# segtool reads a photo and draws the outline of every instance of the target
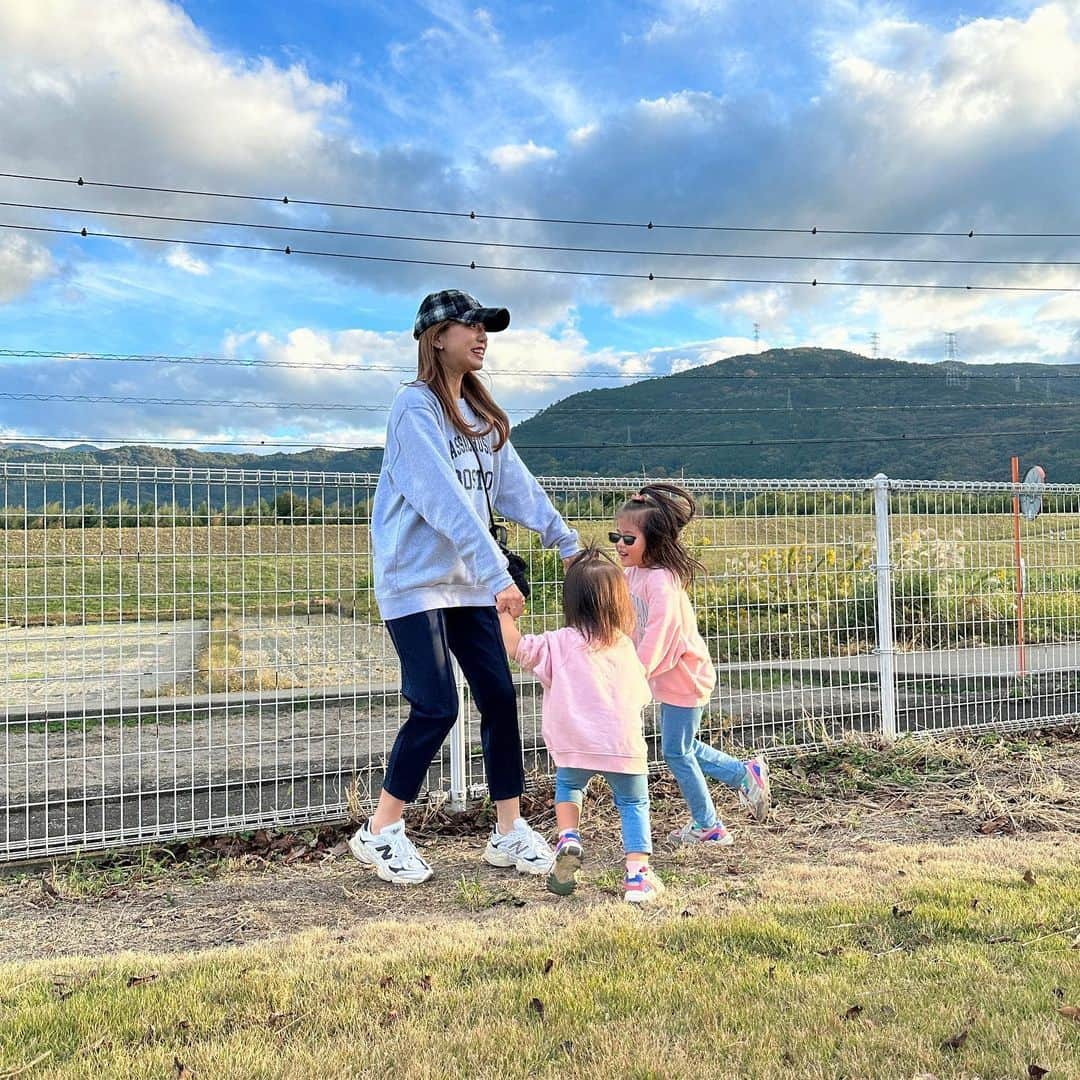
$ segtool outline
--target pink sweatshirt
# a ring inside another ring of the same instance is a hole
[[[637,618],[635,641],[638,656],[646,670],[653,695],[660,703],[686,707],[697,707],[706,703],[716,682],[716,674],[706,644],[701,636],[690,600],[681,582],[671,571],[661,568],[628,567],[625,571]]]
[[[630,638],[622,635],[612,647],[593,647],[576,628],[567,628],[522,637],[514,656],[521,667],[534,673],[545,689],[542,713],[542,736],[556,766],[642,775],[648,771],[647,750],[643,734],[642,709],[652,700],[648,684]]]

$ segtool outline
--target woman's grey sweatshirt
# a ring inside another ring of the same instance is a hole
[[[539,533],[544,547],[557,547],[565,558],[581,548],[577,532],[568,527],[509,442],[493,454],[494,434],[469,439],[454,428],[435,394],[423,383],[412,383],[400,389],[391,407],[383,463],[374,498],[372,518],[376,599],[384,621],[438,608],[493,605],[495,594],[513,584],[505,557],[489,533],[487,504],[482,484],[488,487],[496,513]],[[477,419],[463,399],[458,406],[468,425],[477,427]]]

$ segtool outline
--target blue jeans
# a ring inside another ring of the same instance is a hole
[[[625,853],[638,852],[648,854],[652,852],[647,775],[605,772],[581,768],[557,767],[555,777],[555,802],[574,802],[580,811],[583,801],[584,791],[593,776],[602,775],[611,789],[615,803],[620,815],[623,845]]]
[[[663,756],[676,779],[681,792],[689,807],[695,824],[699,827],[708,828],[717,823],[717,814],[705,780],[706,775],[719,781],[733,790],[738,790],[746,774],[745,766],[741,761],[702,742],[697,738],[704,709],[661,704],[661,731]]]

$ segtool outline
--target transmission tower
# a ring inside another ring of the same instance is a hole
[[[753,322],[753,337],[755,344],[758,344],[760,340],[760,324],[757,322]]]
[[[879,333],[875,331],[870,334],[870,340],[871,354],[874,359],[877,359],[879,355]]]

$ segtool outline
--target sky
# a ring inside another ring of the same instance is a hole
[[[855,350],[924,363],[943,360],[949,331],[964,362],[1080,362],[1080,0],[972,4],[681,0],[476,4],[445,0],[258,0],[13,0],[0,7],[0,172],[63,179],[63,184],[0,177],[0,201],[54,209],[0,206],[0,395],[0,421],[0,438],[104,439],[257,449],[278,442],[348,446],[380,444],[389,400],[416,365],[411,326],[420,298],[439,288],[458,288],[512,312],[511,330],[492,338],[486,363],[494,393],[516,421],[569,394],[772,347],[810,345]],[[108,359],[109,355],[225,358],[233,365]],[[264,197],[240,199],[84,185],[90,182]],[[912,285],[985,285],[1014,291],[916,288]],[[539,250],[494,244],[636,252]],[[327,202],[428,211],[363,210]]]

